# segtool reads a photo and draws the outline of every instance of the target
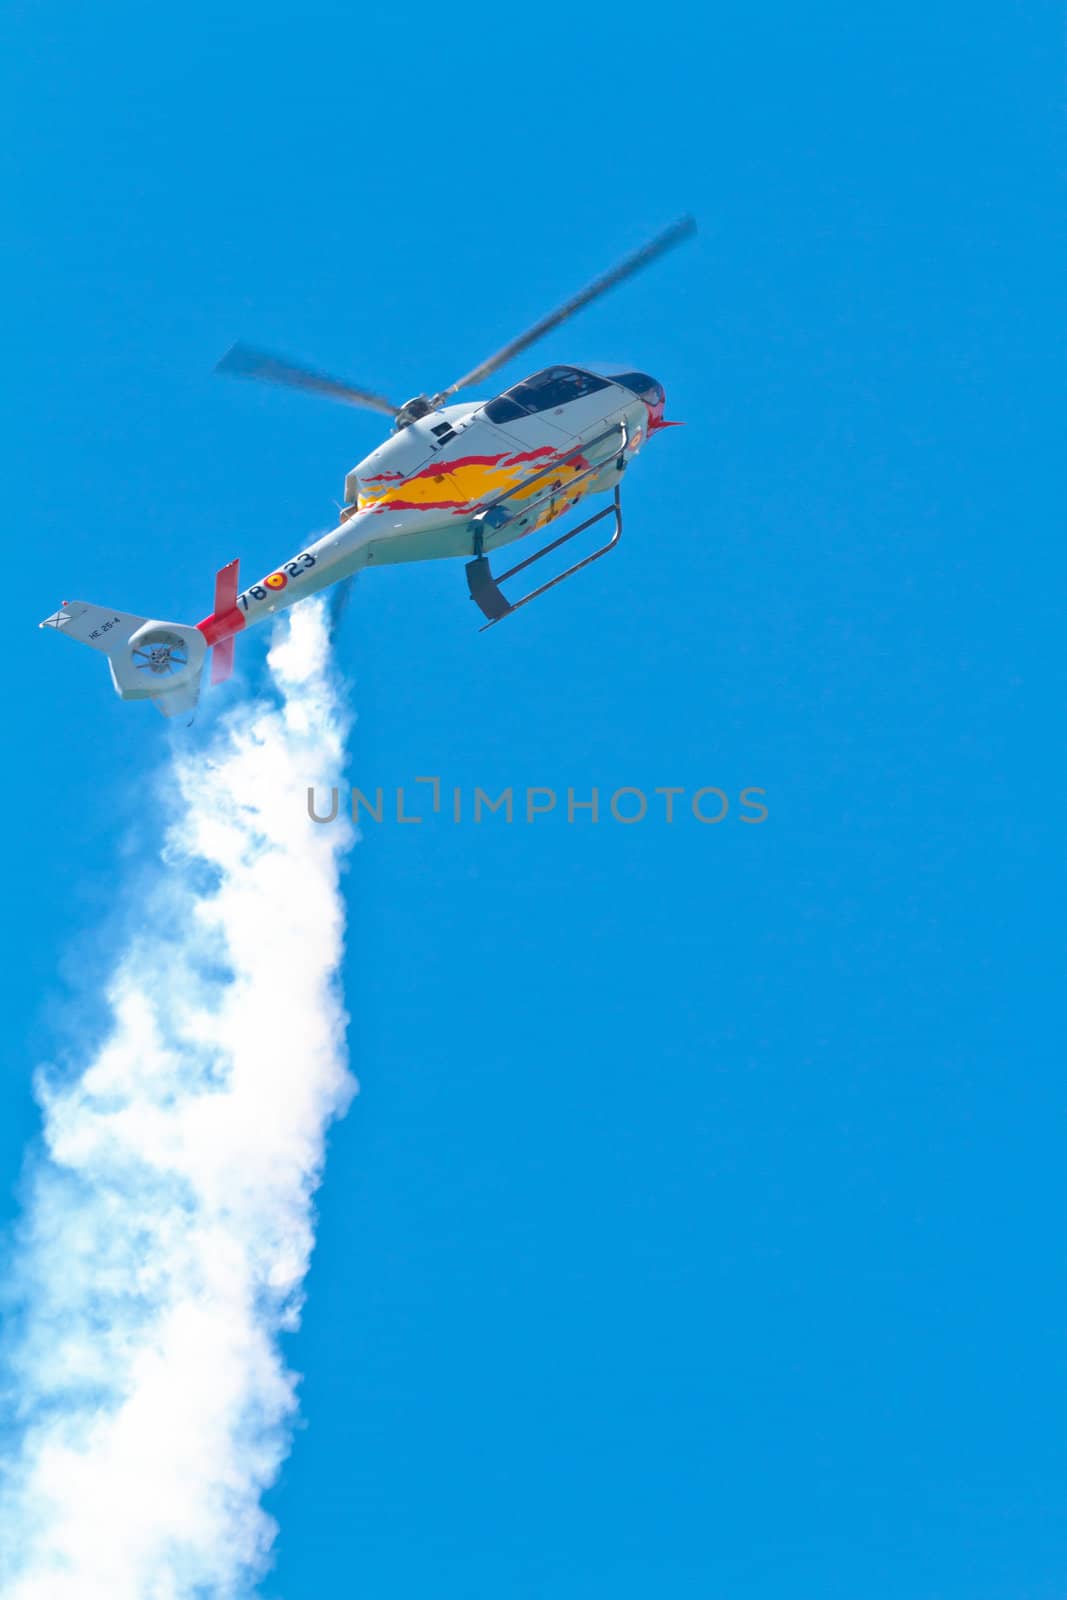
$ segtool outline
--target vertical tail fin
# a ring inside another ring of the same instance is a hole
[[[238,590],[239,559],[234,559],[217,572],[213,616],[219,619],[235,609]],[[235,635],[231,634],[212,647],[211,681],[213,685],[226,681],[233,671],[235,644]]]

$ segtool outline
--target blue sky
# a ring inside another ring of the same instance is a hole
[[[346,471],[381,438],[375,417],[211,377],[234,337],[266,344],[388,393],[437,389],[684,210],[698,216],[699,239],[547,340],[507,381],[548,360],[633,362],[661,378],[682,428],[656,439],[630,476],[620,551],[521,616],[479,637],[458,562],[373,573],[357,587],[338,648],[358,716],[350,774],[365,787],[437,773],[446,784],[766,788],[767,824],[370,824],[350,866],[345,981],[360,1099],[333,1136],[304,1328],[290,1343],[307,1421],[269,1505],[283,1529],[265,1596],[709,1596],[1052,1600],[1066,1573],[1062,1235],[1061,529],[1056,236],[1060,23],[1053,6],[622,7],[581,18],[569,7],[217,7],[13,6],[3,24],[7,351],[8,701],[6,1033],[0,1195],[9,1214],[35,1116],[30,1079],[109,960],[108,935],[131,853],[152,837],[152,776],[167,752],[163,719],[115,700],[98,663],[33,630],[65,595],[195,622],[209,609],[214,569],[235,554],[258,576],[328,522]],[[255,682],[263,641],[238,651]]]

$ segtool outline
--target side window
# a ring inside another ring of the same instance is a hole
[[[555,408],[586,395],[607,387],[607,381],[592,374],[566,367],[554,367],[537,374],[518,387],[519,397],[534,410],[541,411]]]
[[[508,391],[487,404],[484,408],[484,413],[488,420],[495,423],[504,423],[515,420],[527,414],[526,408],[518,403]]]
[[[609,386],[607,380],[595,374],[575,370],[574,377],[577,386],[575,391],[575,395],[584,395],[596,392]]]
[[[570,367],[557,366],[545,370],[514,386],[485,406],[485,415],[491,422],[506,423],[525,415],[554,409],[583,396],[608,387],[607,379]]]

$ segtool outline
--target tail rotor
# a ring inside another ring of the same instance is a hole
[[[51,628],[106,655],[116,693],[124,700],[150,700],[168,717],[192,711],[198,702],[202,672],[207,646],[199,628],[135,616],[82,602],[65,602],[59,610],[40,624],[41,628]]]

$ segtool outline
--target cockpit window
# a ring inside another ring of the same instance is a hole
[[[665,392],[662,385],[648,375],[640,372],[632,371],[613,375],[612,381],[631,390],[650,406],[662,405],[665,400]]]
[[[501,423],[514,420],[521,416],[557,408],[569,402],[608,387],[607,380],[590,373],[571,367],[555,366],[544,370],[508,390],[485,407],[485,414],[490,421]]]
[[[504,423],[516,420],[528,414],[526,408],[518,403],[510,394],[505,393],[487,404],[484,408],[484,415],[491,421],[495,423]]]

